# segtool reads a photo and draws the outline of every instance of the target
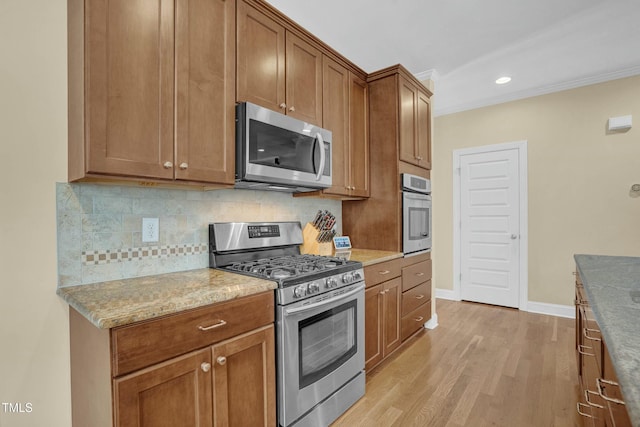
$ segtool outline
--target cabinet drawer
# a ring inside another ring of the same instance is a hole
[[[118,376],[174,357],[274,322],[274,296],[272,292],[265,292],[260,294],[212,305],[165,317],[119,328],[113,329],[111,338],[113,359],[112,364],[113,375]]]
[[[427,301],[431,300],[431,280],[429,280],[403,293],[402,298],[402,314],[403,316],[409,313]]]
[[[402,317],[402,322],[401,331],[402,341],[406,340],[409,337],[415,332],[422,327],[422,325],[428,321],[431,317],[431,304],[430,300],[429,300],[405,316]]]
[[[432,260],[427,260],[402,268],[402,280],[403,292],[408,290],[427,280],[430,280],[432,275]]]
[[[366,288],[400,276],[401,272],[401,258],[364,267],[365,277]]]

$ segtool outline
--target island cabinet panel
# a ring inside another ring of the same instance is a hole
[[[171,182],[178,180],[190,183],[232,184],[234,179],[235,61],[235,0],[69,0],[69,180],[107,180],[120,179]]]
[[[273,292],[262,293],[109,330],[99,329],[72,308],[70,314],[72,397],[73,426],[111,427],[206,426],[275,426],[275,376],[274,299]]]
[[[582,417],[583,425],[591,427],[611,426],[620,427],[628,427],[632,426],[609,354],[607,347],[589,303],[583,284],[578,273],[576,273],[575,301],[576,309],[576,352],[578,372],[581,393],[577,405],[577,411]]]

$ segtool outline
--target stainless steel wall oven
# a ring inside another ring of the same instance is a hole
[[[432,244],[432,210],[431,187],[430,180],[410,174],[402,174],[402,200],[403,222],[402,228],[403,238],[403,254],[408,255],[426,252],[431,250]]]
[[[280,426],[327,426],[364,395],[365,386],[364,363],[364,274],[361,263],[338,258],[299,254],[299,246],[302,242],[302,230],[299,222],[278,223],[219,223],[210,225],[210,266],[275,281],[279,284],[276,293],[276,338],[278,422]]]

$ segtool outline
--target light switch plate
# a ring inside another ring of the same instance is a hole
[[[159,239],[159,218],[142,218],[142,242],[157,242]]]

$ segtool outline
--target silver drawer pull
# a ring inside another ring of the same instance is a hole
[[[582,350],[584,349],[588,349],[592,350],[592,347],[587,346],[583,345],[578,345],[577,351],[581,354],[587,356],[595,356],[595,354],[589,353]]]
[[[422,295],[417,295],[415,298],[419,300],[424,298],[424,295],[420,294]]]
[[[604,407],[603,405],[597,404],[590,401],[589,396],[591,394],[596,395],[596,396],[600,394],[589,390],[585,390],[584,394],[585,396],[585,400],[589,406],[591,406],[597,408],[603,409]]]
[[[386,275],[390,273],[390,270],[385,270],[383,271],[379,271],[379,274],[382,275]]]
[[[592,415],[581,412],[580,408],[581,406],[588,407],[587,405],[579,402],[577,402],[577,411],[581,416],[589,418],[594,418]]]
[[[618,399],[609,397],[604,394],[604,390],[602,384],[604,384],[619,387],[619,384],[613,381],[607,380],[601,378],[597,378],[596,381],[598,390],[598,394],[605,400],[614,403],[618,404],[625,405],[625,401]]]
[[[416,322],[419,322],[423,320],[425,318],[422,316],[419,317],[414,319]]]
[[[221,327],[227,324],[227,322],[223,320],[219,320],[218,322],[212,325],[206,327],[202,326],[198,326],[198,329],[202,331],[208,331],[217,328]]]
[[[590,329],[585,327],[584,329],[583,327],[583,333],[584,337],[592,341],[601,341],[601,338],[593,337],[588,334],[591,332],[600,333],[600,331],[595,329]]]
[[[420,273],[416,273],[416,276],[423,276],[426,274],[422,272],[418,272]]]

